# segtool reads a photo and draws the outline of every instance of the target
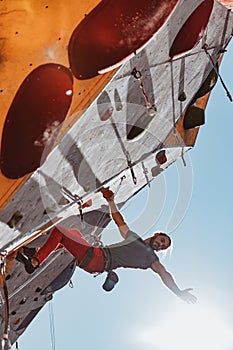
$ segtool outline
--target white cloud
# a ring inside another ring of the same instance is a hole
[[[159,324],[153,324],[139,331],[137,337],[137,342],[141,344],[141,348],[145,349],[162,350],[198,350],[196,349],[203,350],[209,349],[214,350],[227,350],[233,347],[233,342],[232,325],[227,322],[226,316],[221,312],[215,308],[204,307],[198,303],[194,306],[181,304],[183,305],[178,305],[172,310],[167,310],[161,319]]]

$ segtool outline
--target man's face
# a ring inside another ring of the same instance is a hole
[[[170,241],[168,237],[163,235],[157,234],[151,238],[150,244],[151,248],[157,251],[159,251],[167,249],[170,245]]]

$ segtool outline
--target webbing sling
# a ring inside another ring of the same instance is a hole
[[[88,266],[94,255],[94,248],[95,247],[91,246],[84,257],[80,263],[77,262],[77,264],[80,268],[84,268]]]

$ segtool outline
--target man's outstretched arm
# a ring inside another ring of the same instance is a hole
[[[176,283],[175,282],[173,277],[172,276],[159,261],[155,261],[157,262],[152,263],[152,270],[159,275],[165,285],[176,295],[180,298],[188,303],[194,303],[198,300],[195,296],[190,293],[191,288],[183,290],[180,290]]]
[[[128,225],[126,224],[123,217],[119,211],[114,201],[114,194],[111,190],[102,188],[101,191],[103,195],[103,197],[107,200],[109,204],[110,212],[112,218],[118,227],[119,230],[123,238],[125,239],[125,237],[129,229]]]

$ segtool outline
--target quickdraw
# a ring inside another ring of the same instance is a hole
[[[148,170],[145,166],[144,162],[142,160],[141,164],[142,164],[143,173],[145,176],[146,181],[148,186],[150,187],[150,183],[148,175]]]
[[[111,124],[116,135],[119,141],[123,152],[126,158],[127,164],[130,170],[134,185],[135,184],[137,183],[137,179],[134,172],[133,167],[133,166],[129,152],[126,149],[124,144],[121,139],[119,132],[114,121],[111,118]]]
[[[63,186],[62,186],[61,190],[62,194],[63,194],[69,198],[73,201],[77,202],[78,208],[80,214],[81,222],[83,222],[83,210],[82,212],[83,201],[81,197],[80,197],[76,194],[73,195],[68,189]]]
[[[208,45],[206,44],[204,44],[203,48],[212,66],[219,78],[223,87],[226,92],[226,94],[230,101],[233,102],[233,100],[230,92],[226,86],[219,72],[216,67],[216,65],[213,60],[209,52],[208,51]]]
[[[145,100],[147,109],[147,113],[151,116],[154,116],[157,111],[157,109],[153,103],[152,105],[147,94],[145,90],[144,85],[142,80],[142,76],[141,72],[134,68],[131,73],[131,75],[133,75],[135,79],[137,79],[140,85],[141,90]]]

